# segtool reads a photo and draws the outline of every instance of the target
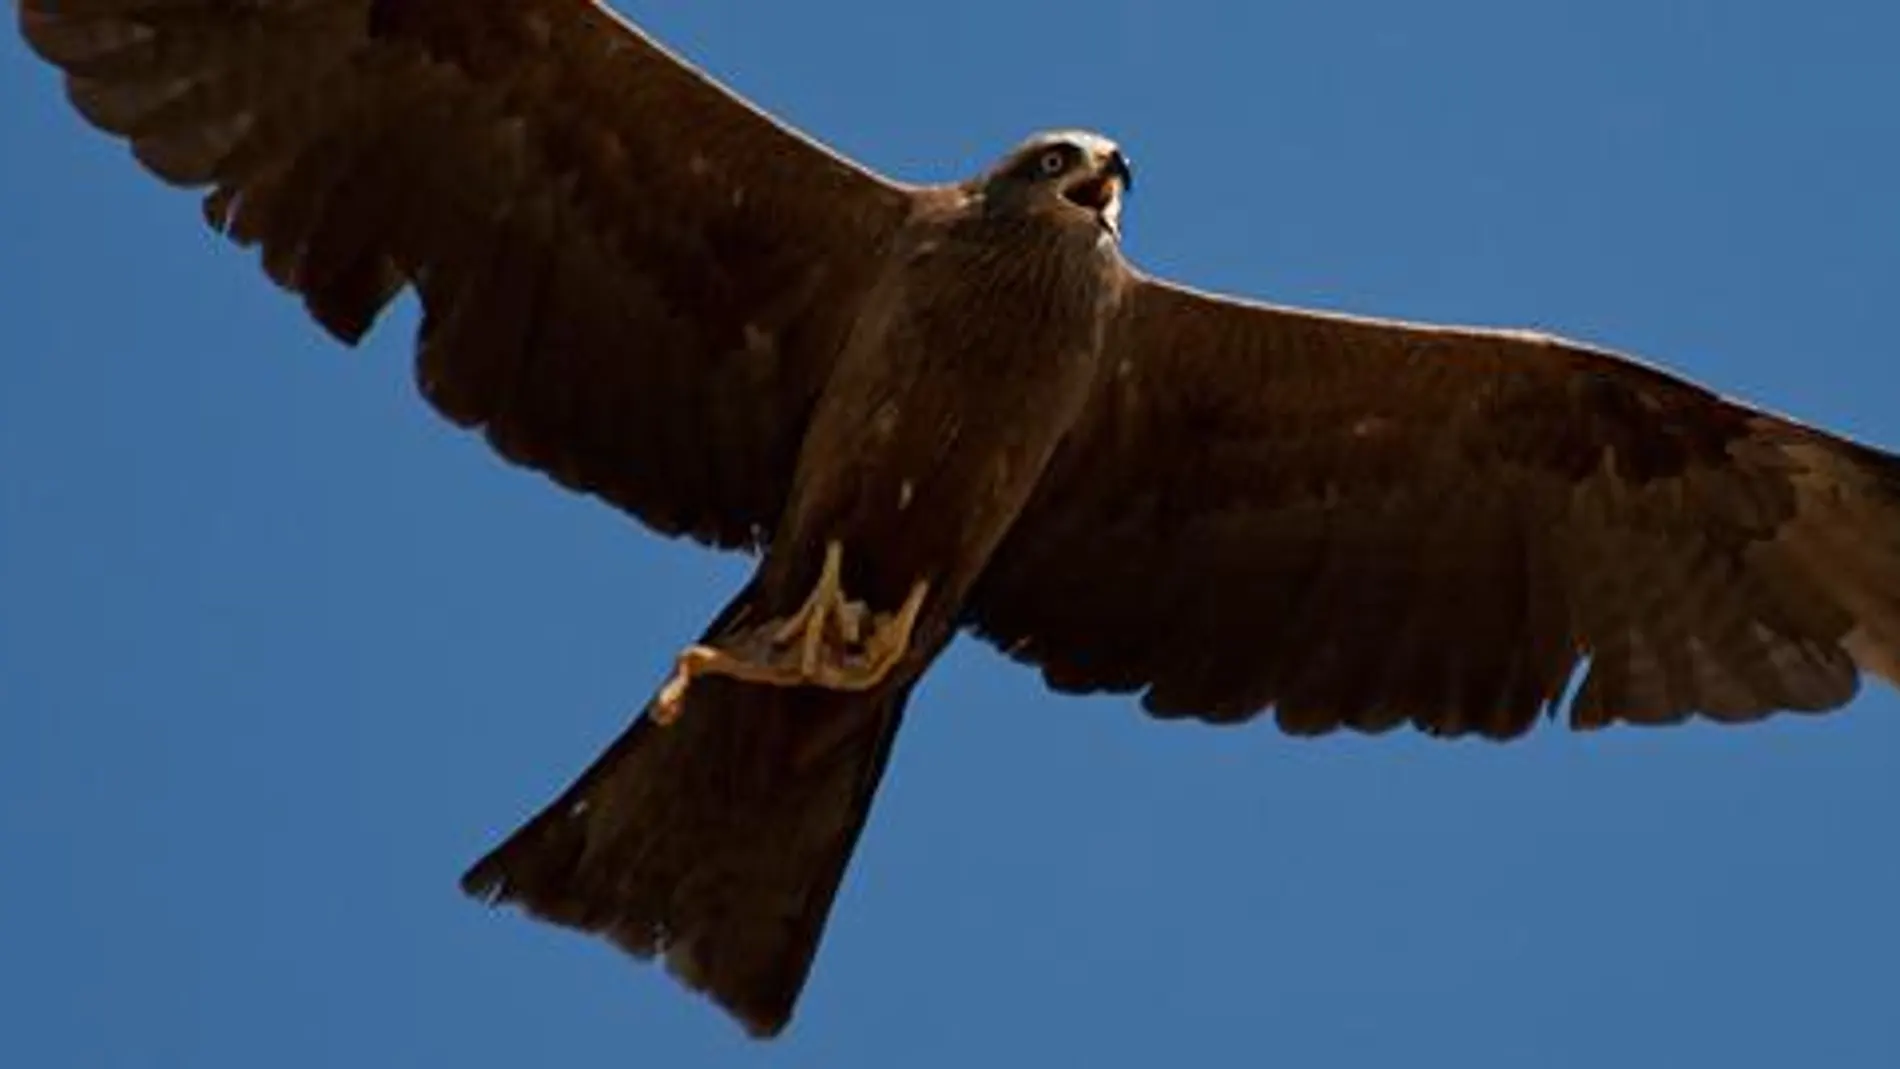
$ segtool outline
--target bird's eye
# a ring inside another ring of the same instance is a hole
[[[1044,153],[1039,159],[1038,166],[1041,173],[1046,176],[1053,176],[1064,172],[1068,166],[1068,155],[1063,149],[1053,149]]]

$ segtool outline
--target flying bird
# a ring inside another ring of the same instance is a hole
[[[618,507],[655,531],[758,555],[753,577],[678,658],[639,718],[567,791],[467,871],[464,889],[659,959],[763,1037],[787,1026],[913,687],[959,631],[978,634],[1064,692],[1130,692],[1153,715],[1221,722],[1269,715],[1294,735],[1410,726],[1435,735],[1513,739],[1546,715],[1580,728],[1833,710],[1850,701],[1864,672],[1900,680],[1900,458],[1741,404],[1618,354],[1549,335],[1352,318],[1196,292],[1131,266],[1118,244],[1132,168],[1116,144],[1094,133],[1041,133],[966,182],[911,186],[874,174],[760,112],[591,0],[22,0],[23,37],[64,74],[72,104],[166,182],[202,190],[207,222],[243,246],[340,341],[356,344],[398,293],[413,288],[423,308],[414,373],[427,403],[511,460]]]

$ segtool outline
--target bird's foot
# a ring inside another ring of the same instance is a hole
[[[837,649],[845,649],[859,641],[866,609],[862,602],[853,602],[845,597],[842,582],[842,545],[834,540],[827,544],[823,565],[816,585],[800,609],[770,632],[769,643],[777,651],[796,644],[798,672],[804,677],[814,677],[821,668],[821,657],[827,638],[834,640]]]
[[[751,683],[779,686],[813,686],[842,691],[862,691],[878,685],[902,661],[928,590],[927,580],[917,580],[902,607],[894,613],[874,613],[862,602],[848,599],[842,590],[842,546],[836,540],[827,545],[824,565],[814,590],[798,611],[781,621],[771,621],[738,640],[738,651],[698,643],[680,653],[673,673],[655,700],[652,716],[662,725],[677,721],[693,678],[704,675],[721,676]]]

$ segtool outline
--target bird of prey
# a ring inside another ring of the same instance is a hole
[[[465,890],[663,960],[762,1037],[787,1025],[913,687],[956,633],[973,630],[1065,692],[1136,692],[1153,715],[1230,722],[1268,713],[1294,735],[1412,726],[1435,735],[1513,738],[1548,713],[1581,728],[1834,710],[1854,696],[1863,671],[1900,678],[1900,458],[1747,406],[1616,354],[1548,335],[1349,318],[1210,295],[1146,275],[1123,259],[1118,236],[1130,165],[1109,139],[1071,131],[1034,136],[974,179],[935,187],[889,181],[777,123],[590,0],[22,0],[24,38],[64,73],[73,104],[166,182],[205,190],[204,213],[341,341],[354,344],[405,287],[421,298],[416,380],[429,404],[513,461],[617,506],[656,531],[759,554],[755,575],[679,658],[640,717],[569,789],[466,873]]]

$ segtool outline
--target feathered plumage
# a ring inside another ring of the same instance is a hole
[[[22,0],[24,38],[65,73],[73,104],[167,182],[204,191],[204,212],[340,340],[354,344],[405,287],[421,296],[416,378],[428,402],[511,460],[608,501],[658,531],[764,552],[756,577],[689,651],[656,704],[559,799],[468,872],[466,889],[657,956],[764,1036],[788,1022],[913,686],[959,627],[973,628],[1064,690],[1139,691],[1154,714],[1234,721],[1270,711],[1288,731],[1420,729],[1508,739],[1557,706],[1581,663],[1572,723],[1735,721],[1844,705],[1865,672],[1900,676],[1900,463],[1892,456],[1739,404],[1625,358],[1552,337],[1346,318],[1198,294],[1145,276],[1124,262],[1116,242],[1128,164],[1105,138],[1070,131],[1032,138],[987,174],[954,186],[914,187],[884,179],[774,122],[590,0]]]

